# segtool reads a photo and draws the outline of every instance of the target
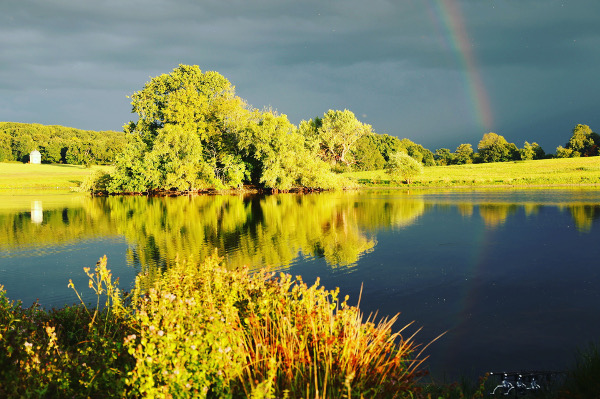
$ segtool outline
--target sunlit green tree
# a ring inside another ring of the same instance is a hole
[[[340,163],[347,166],[353,162],[348,156],[358,140],[362,137],[372,133],[372,129],[370,125],[364,124],[358,120],[352,112],[347,109],[343,111],[337,110],[330,110],[324,114],[323,118],[318,118],[310,122],[305,122],[301,124],[301,131],[305,136],[308,142],[314,146],[317,141],[319,143],[320,155],[324,160],[334,163]]]
[[[598,155],[598,150],[600,143],[600,135],[594,133],[588,125],[578,124],[574,127],[572,135],[565,147],[567,149],[571,150],[576,154],[570,156],[593,156]]]
[[[473,149],[471,144],[461,144],[455,149],[453,163],[458,164],[468,164],[473,162]]]
[[[492,132],[484,134],[482,139],[478,144],[478,149],[480,160],[483,162],[503,162],[518,159],[519,154],[518,149],[513,143],[508,143],[504,137],[495,133]]]
[[[442,166],[447,165],[449,165],[453,163],[453,155],[449,149],[445,148],[440,148],[435,151],[434,158],[436,160],[437,164]]]
[[[421,163],[410,156],[402,152],[397,152],[390,155],[390,159],[386,166],[386,171],[392,180],[398,182],[403,180],[408,184],[412,183],[413,178],[423,173],[423,166]]]

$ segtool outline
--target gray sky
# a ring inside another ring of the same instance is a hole
[[[256,108],[270,106],[287,115],[292,123],[322,115],[329,109],[349,109],[378,133],[385,133],[414,141],[433,151],[441,146],[454,150],[461,142],[476,145],[485,132],[496,132],[521,148],[525,140],[539,143],[547,152],[554,153],[557,146],[566,144],[576,123],[586,124],[600,133],[600,0],[347,0],[343,1],[239,0],[2,0],[0,4],[0,120],[60,125],[92,130],[121,130],[124,124],[134,118],[127,96],[141,89],[151,77],[170,72],[180,64],[198,65],[204,71],[217,70],[236,86],[236,93]]]

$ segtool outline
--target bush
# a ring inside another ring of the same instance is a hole
[[[413,178],[423,173],[423,166],[421,163],[410,156],[402,152],[397,152],[390,155],[390,158],[386,166],[386,171],[392,180],[398,182],[403,179],[407,184],[411,183]]]

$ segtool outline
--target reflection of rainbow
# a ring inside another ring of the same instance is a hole
[[[445,46],[450,46],[458,58],[461,65],[467,92],[470,99],[475,118],[482,128],[488,131],[492,128],[493,118],[487,93],[477,65],[476,61],[457,0],[429,0],[427,2],[431,17],[438,29],[441,21]]]

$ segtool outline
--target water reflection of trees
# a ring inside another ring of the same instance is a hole
[[[40,222],[32,220],[32,211],[15,210],[0,212],[0,250],[5,251],[9,254],[22,250],[68,244],[101,237],[116,237],[116,227],[104,212],[98,212],[93,205],[93,200],[89,198],[80,198],[75,202],[66,202],[48,209],[43,209],[43,201],[41,201],[41,218]]]
[[[169,198],[115,197],[99,199],[106,211],[116,223],[120,231],[133,245],[128,257],[130,262],[140,265],[154,265],[165,268],[178,256],[187,258],[202,259],[216,250],[233,267],[244,265],[284,267],[291,264],[299,256],[324,258],[331,267],[352,265],[364,254],[372,251],[376,244],[375,231],[385,227],[407,225],[425,211],[423,200],[375,201],[366,196],[355,193],[326,193],[314,195],[298,195],[288,194],[268,196],[200,196]]]
[[[576,228],[580,231],[585,232],[589,232],[591,229],[593,221],[600,218],[600,205],[580,204],[568,206],[568,208],[574,221]]]
[[[360,257],[374,249],[377,244],[376,235],[379,230],[402,228],[412,224],[432,207],[456,209],[465,217],[472,217],[475,205],[487,227],[496,228],[522,207],[526,215],[537,214],[540,205],[501,203],[426,203],[423,196],[415,195],[350,192],[307,195],[288,194],[265,196],[198,196],[167,198],[127,197],[85,198],[73,203],[43,209],[42,223],[33,223],[30,211],[16,210],[0,212],[0,250],[16,250],[33,246],[49,246],[108,236],[125,236],[130,246],[127,256],[129,262],[151,272],[167,267],[178,257],[201,260],[216,250],[232,268],[243,265],[254,267],[264,266],[285,267],[300,257],[321,257],[332,267],[341,267],[355,264]],[[594,219],[600,218],[600,205],[577,204],[561,206],[569,210],[579,230],[590,231]]]
[[[479,204],[479,211],[480,215],[484,221],[485,225],[490,228],[494,228],[500,225],[504,224],[509,215],[513,214],[518,210],[518,206],[514,204]]]

